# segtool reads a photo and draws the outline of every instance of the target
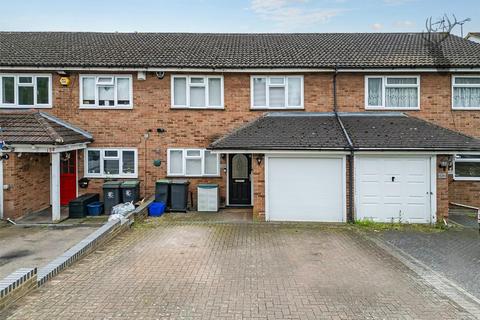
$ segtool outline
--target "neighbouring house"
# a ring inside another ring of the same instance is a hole
[[[466,37],[466,39],[467,39],[474,42],[479,43],[480,43],[480,32],[469,32]]]
[[[102,184],[109,179],[140,179],[142,197],[153,194],[156,180],[167,177],[188,179],[193,197],[192,208],[196,207],[196,186],[200,183],[219,183],[222,206],[251,207],[258,218],[268,220],[344,222],[357,219],[430,223],[448,218],[449,201],[480,207],[480,44],[455,36],[433,35],[427,39],[422,33],[251,34],[21,32],[0,32],[0,136],[4,160],[0,161],[0,217],[14,219],[31,212],[51,207],[54,220],[59,218],[61,207],[80,194],[90,192],[102,193]]]

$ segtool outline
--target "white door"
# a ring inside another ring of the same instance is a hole
[[[357,198],[356,218],[360,220],[365,219],[381,222],[387,222],[398,221],[412,223],[431,223],[430,203],[431,199],[430,174],[430,157],[391,157],[357,156],[355,162],[356,182],[355,187]]]
[[[341,222],[345,221],[344,203],[345,199],[344,190],[344,166],[342,158],[287,157],[267,157],[266,193],[267,219],[273,221],[308,221],[331,222]]]

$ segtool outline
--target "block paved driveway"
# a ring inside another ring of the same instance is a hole
[[[382,239],[400,249],[457,284],[471,294],[480,299],[480,235],[478,229],[474,229],[464,228],[435,233],[409,232],[388,231],[378,234]]]
[[[2,317],[9,319],[269,319],[470,319],[473,318],[456,304],[429,286],[397,260],[347,227],[340,228],[311,225],[202,223],[164,222],[160,219],[137,227],[117,238],[105,248],[87,257],[26,298],[21,300]]]

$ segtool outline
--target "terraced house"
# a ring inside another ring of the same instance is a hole
[[[0,38],[0,118],[3,159],[0,163],[0,213],[3,218],[14,218],[51,206],[54,220],[59,218],[61,207],[82,192],[100,192],[105,179],[140,179],[143,196],[152,195],[156,180],[164,177],[187,178],[194,196],[199,182],[219,183],[222,203],[226,206],[253,206],[254,214],[264,220],[344,222],[355,219],[431,223],[448,218],[449,201],[480,207],[480,62],[480,44],[451,35],[435,34],[428,39],[421,33],[315,34],[230,34],[2,32]]]

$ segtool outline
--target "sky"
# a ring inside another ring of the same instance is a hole
[[[429,16],[435,20],[445,14],[456,16],[459,21],[470,17],[472,21],[464,23],[464,35],[470,31],[480,31],[480,0],[312,0],[135,0],[24,0],[18,1],[0,0],[0,31],[89,31],[112,32],[245,32],[250,33],[259,32],[422,32],[425,28],[425,21]],[[460,35],[460,29],[458,25],[453,32]]]

